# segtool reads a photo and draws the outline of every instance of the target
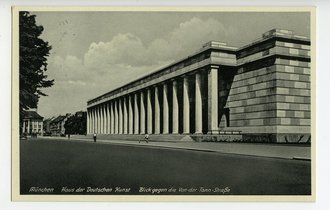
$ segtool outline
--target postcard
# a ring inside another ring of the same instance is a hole
[[[309,7],[29,7],[15,6],[12,10],[13,21],[12,109],[12,201],[315,201],[315,71],[315,7]]]

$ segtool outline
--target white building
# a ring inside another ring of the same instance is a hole
[[[23,118],[23,133],[24,133],[28,135],[34,134],[43,135],[43,117],[39,115],[36,111],[26,111]]]

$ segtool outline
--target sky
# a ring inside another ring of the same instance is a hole
[[[52,46],[48,60],[48,69],[46,73],[49,79],[55,79],[55,84],[51,87],[42,90],[49,96],[39,98],[38,113],[46,118],[67,113],[74,113],[81,110],[86,110],[88,100],[110,91],[118,87],[180,59],[188,56],[202,47],[207,41],[214,40],[224,42],[230,46],[241,47],[261,37],[264,32],[277,28],[292,30],[295,34],[310,37],[310,21],[308,13],[298,12],[293,13],[285,12],[162,12],[115,12],[35,12],[37,24],[44,26],[44,33],[40,36]]]

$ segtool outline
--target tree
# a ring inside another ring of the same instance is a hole
[[[65,123],[64,128],[65,126],[65,134],[79,134],[81,135],[86,134],[87,128],[87,112],[77,112],[77,113],[69,117]]]
[[[24,11],[19,13],[19,87],[19,98],[20,103],[19,107],[20,111],[20,118],[24,113],[24,111],[30,108],[37,108],[38,103],[40,96],[47,96],[40,89],[50,87],[54,84],[54,80],[47,80],[47,75],[44,74],[47,70],[47,58],[52,47],[46,42],[39,37],[42,33],[44,29],[43,26],[36,25],[35,16],[36,15],[32,15],[28,12]]]

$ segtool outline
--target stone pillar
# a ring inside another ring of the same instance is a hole
[[[107,124],[106,122],[107,128],[106,126],[107,130],[106,133],[109,134],[110,134],[110,128],[111,130],[110,125],[110,105],[109,101],[106,105],[106,110],[107,120]]]
[[[97,133],[98,135],[99,131],[98,128],[99,130],[99,108],[97,105],[95,108],[95,133]]]
[[[27,132],[24,130],[26,129],[25,126],[25,120],[23,120],[23,128],[22,133],[23,133]]]
[[[43,137],[43,121],[40,122],[41,126],[41,134]]]
[[[96,121],[97,123],[96,118],[96,109],[97,108],[93,107],[93,133],[96,133]]]
[[[127,106],[127,99],[124,95],[123,100],[123,134],[127,134],[128,132],[128,121]]]
[[[107,127],[106,129],[107,123],[107,119],[106,108],[106,104],[104,104],[102,110],[103,108],[103,132],[101,133],[106,134],[106,133]]]
[[[119,111],[119,129],[118,133],[121,134],[123,134],[123,108],[122,103],[123,105],[122,100],[122,98],[119,98],[118,103],[119,101],[118,105]]]
[[[129,134],[133,134],[133,96],[131,95],[129,95],[128,110],[128,132]]]
[[[103,124],[103,134],[106,134],[107,132],[107,106],[108,105],[104,104],[103,109],[103,119],[104,117]]]
[[[141,92],[140,99],[140,134],[145,134],[145,107],[144,98],[144,94],[145,93]]]
[[[93,132],[92,127],[93,120],[92,117],[92,110],[90,107],[89,112],[89,130],[88,134],[92,133]]]
[[[97,111],[96,112],[97,122],[96,129],[96,133],[98,133],[99,135],[100,131],[100,110],[98,105],[96,109]]]
[[[96,131],[96,114],[95,107],[93,107],[92,110],[92,133],[95,133]]]
[[[183,133],[186,134],[190,133],[190,113],[189,96],[189,80],[188,76],[184,76],[183,81]]]
[[[92,133],[92,110],[90,107],[89,112],[89,121],[88,126],[89,124],[88,134]]]
[[[107,106],[108,105],[104,104],[103,109],[103,119],[104,117],[103,122],[103,134],[106,134],[107,132]]]
[[[110,133],[113,134],[115,133],[115,120],[114,105],[114,101],[111,101],[110,104],[110,110],[111,108],[110,113],[111,117],[110,122],[111,130],[110,128]]]
[[[115,104],[114,109],[115,107],[114,112],[114,116],[115,116],[114,120],[115,132],[113,133],[118,134],[119,132],[119,123],[118,108],[118,100],[114,100],[114,106]]]
[[[106,134],[107,130],[107,115],[106,111],[107,107],[105,103],[103,106],[103,134]]]
[[[100,107],[100,133],[103,134],[104,132],[104,107],[102,104]]]
[[[154,106],[155,110],[155,127],[154,134],[160,134],[160,112],[159,95],[159,89],[156,85],[155,88],[155,95],[154,99],[155,107]]]
[[[177,134],[178,133],[179,123],[179,110],[178,106],[177,89],[177,81],[175,80],[172,81],[173,85],[172,87],[173,89],[173,102],[172,106],[173,110],[172,115],[172,132],[173,134]]]
[[[139,117],[138,102],[138,95],[136,92],[134,95],[134,134],[139,134],[139,122],[140,124],[139,119],[140,121]]]
[[[100,104],[99,106],[99,131],[100,135],[102,131],[102,108]]]
[[[27,130],[28,128],[27,132],[30,136],[31,132],[30,134],[30,120],[28,118],[28,120],[27,123],[28,121],[27,126]]]
[[[87,120],[86,118],[87,122],[86,129],[87,134],[91,133],[90,132],[90,112],[88,108],[87,110]],[[24,122],[23,124],[23,130],[24,128]]]
[[[168,87],[166,83],[164,83],[163,88],[163,134],[168,134],[169,132],[169,113],[168,96]]]
[[[218,67],[216,66],[211,66],[211,67],[208,71],[208,133],[210,134],[214,133],[218,131]]]
[[[97,133],[97,109],[98,108],[94,107],[94,133]]]
[[[196,73],[196,79],[195,77],[196,82],[195,91],[195,133],[197,134],[201,134],[202,132],[202,92],[201,94],[202,89],[201,84],[201,80],[202,78],[201,73]]]
[[[149,87],[147,90],[147,132],[148,134],[152,134],[153,130],[152,132],[152,111],[151,96],[151,90]]]
[[[91,108],[91,133],[92,133],[96,132],[94,130],[94,108]]]
[[[106,133],[105,132],[106,124],[105,118],[106,120],[105,109],[105,105],[102,105],[102,134]]]

